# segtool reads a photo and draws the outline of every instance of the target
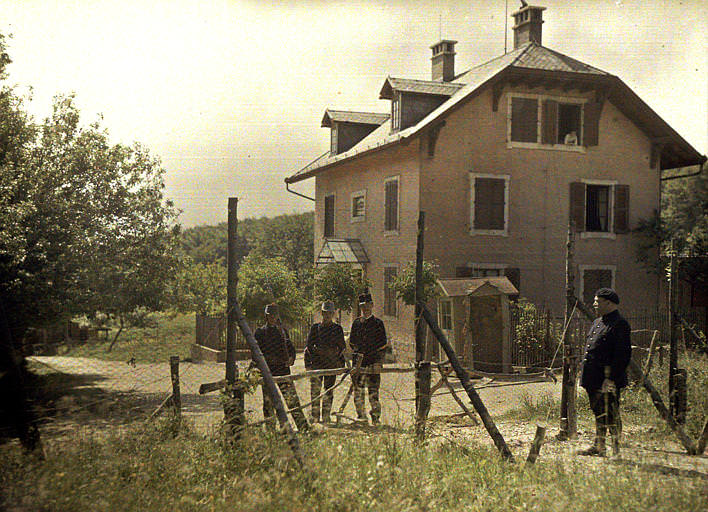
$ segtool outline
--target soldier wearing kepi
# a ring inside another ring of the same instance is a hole
[[[282,327],[277,305],[270,304],[265,307],[265,314],[266,324],[256,329],[254,336],[273,376],[290,375],[290,368],[295,360],[296,352],[286,329]],[[277,383],[280,389],[289,410],[301,407],[293,384],[291,381]],[[274,407],[270,396],[263,385],[262,387],[263,399],[263,412],[265,418],[274,421]],[[291,413],[299,430],[305,430],[310,427],[301,409],[297,409]]]
[[[344,361],[343,352],[345,348],[345,342],[342,328],[339,324],[332,322],[335,309],[334,304],[330,301],[326,301],[321,305],[322,322],[313,324],[310,329],[305,350],[305,361],[306,369],[331,369],[344,367]],[[326,423],[330,423],[330,416],[333,400],[333,392],[332,388],[337,380],[335,375],[310,377],[312,406],[311,413],[311,422],[317,422],[321,420]],[[322,400],[318,399],[323,385],[326,392]]]
[[[353,351],[362,355],[362,361],[361,368],[373,372],[381,369],[387,342],[385,328],[381,319],[377,318],[372,314],[373,301],[369,292],[359,296],[359,304],[361,311],[361,316],[355,319],[351,327],[350,344]],[[381,408],[379,400],[380,373],[360,373],[352,376],[355,386],[354,401],[359,421],[367,421],[364,409],[364,387],[368,387],[371,420],[374,425],[380,423]]]
[[[619,298],[616,292],[609,288],[602,288],[596,291],[593,305],[600,316],[593,323],[588,334],[582,372],[581,385],[588,393],[591,408],[595,416],[596,424],[596,436],[592,446],[580,452],[583,455],[597,455],[604,456],[606,435],[608,427],[612,436],[613,455],[619,455],[619,439],[621,431],[620,404],[620,392],[627,384],[627,370],[631,357],[630,326],[626,319],[621,316],[617,309]]]

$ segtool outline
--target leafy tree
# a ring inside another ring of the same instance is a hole
[[[239,273],[239,278],[237,295],[239,303],[247,319],[254,324],[259,323],[263,317],[265,306],[270,303],[276,303],[279,307],[280,315],[283,320],[291,323],[303,316],[305,308],[305,302],[297,283],[295,275],[280,258],[262,258],[252,253],[243,260]]]
[[[701,174],[693,177],[662,182],[661,213],[640,221],[636,231],[642,235],[637,258],[654,272],[662,274],[667,264],[667,258],[657,258],[657,254],[668,254],[673,239],[678,255],[687,257],[682,259],[680,268],[683,277],[701,286],[708,285],[708,211],[708,174],[705,169]]]
[[[405,304],[410,305],[415,305],[415,292],[416,288],[415,277],[415,262],[409,262],[396,277],[391,284],[392,289],[396,292],[397,298],[402,299]],[[437,270],[437,265],[431,262],[424,261],[422,278],[423,292],[422,302],[426,303],[439,297],[439,291],[437,287],[437,281],[439,277]]]
[[[194,312],[204,315],[215,315],[222,314],[226,311],[227,269],[219,263],[209,263],[205,264],[190,261],[180,270],[175,281],[174,299],[173,301],[176,309],[181,312]]]
[[[332,301],[340,311],[351,311],[357,303],[357,296],[370,286],[369,281],[364,278],[362,272],[349,264],[330,264],[320,268],[315,272],[314,283],[314,291],[316,299],[321,302],[327,300]]]

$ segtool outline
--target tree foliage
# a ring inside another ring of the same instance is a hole
[[[262,258],[255,254],[249,254],[243,261],[239,271],[238,293],[237,294],[239,303],[247,319],[254,324],[259,323],[263,318],[265,306],[270,303],[276,303],[279,307],[281,318],[287,322],[292,322],[303,317],[305,310],[305,300],[297,284],[295,273],[280,258]]]
[[[42,325],[76,313],[90,313],[99,309],[121,317],[138,308],[158,309],[165,304],[167,282],[176,263],[174,248],[178,231],[175,222],[178,211],[164,197],[163,170],[158,159],[141,145],[110,144],[108,133],[98,121],[83,127],[72,95],[55,97],[52,114],[41,124],[34,123],[24,110],[24,100],[6,85],[0,95],[0,290],[16,337],[21,337],[26,327]],[[0,57],[0,73],[3,77],[9,58]],[[0,55],[6,55],[0,38]]]
[[[708,213],[708,173],[705,169],[701,174],[693,177],[662,182],[661,213],[640,221],[636,231],[642,235],[638,253],[638,259],[656,273],[663,273],[667,263],[666,258],[658,258],[656,254],[667,255],[674,240],[676,254],[687,257],[681,261],[681,272],[684,277],[703,286],[708,285]]]
[[[358,294],[369,288],[370,284],[363,276],[362,272],[349,264],[330,264],[320,268],[315,272],[314,283],[314,291],[315,297],[319,302],[328,301],[332,301],[335,305],[337,309],[344,311],[351,311],[357,303],[358,298]]]
[[[220,315],[226,311],[227,288],[227,269],[219,263],[202,263],[187,261],[177,274],[174,284],[174,294],[173,304],[176,310],[185,313],[194,312],[204,315]]]
[[[415,277],[415,262],[409,262],[396,277],[390,285],[395,292],[397,298],[402,300],[406,305],[414,305],[416,288]],[[422,278],[423,292],[422,302],[426,303],[437,298],[440,295],[437,287],[437,281],[439,277],[436,264],[428,261],[424,261]]]

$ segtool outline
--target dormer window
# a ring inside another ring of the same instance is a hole
[[[401,95],[397,93],[392,101],[392,129],[395,131],[400,129],[401,123],[400,124],[401,116]]]
[[[338,128],[336,123],[333,123],[331,127],[331,154],[335,156],[338,152]]]

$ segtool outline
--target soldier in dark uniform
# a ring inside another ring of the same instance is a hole
[[[342,327],[332,321],[335,309],[333,302],[327,301],[321,305],[322,322],[313,324],[308,334],[305,352],[305,364],[307,369],[328,369],[344,367],[344,361],[343,352],[345,348],[345,342]],[[336,375],[312,377],[310,382],[312,405],[310,422],[319,422],[321,413],[321,420],[326,423],[330,423],[330,416],[333,400],[333,390],[329,389],[335,385]],[[321,403],[317,397],[321,394],[323,384],[326,392]]]
[[[608,427],[612,436],[613,455],[619,454],[619,437],[621,432],[620,403],[620,392],[628,383],[626,370],[631,358],[630,326],[626,319],[621,316],[617,309],[619,298],[615,291],[609,288],[600,288],[595,295],[594,306],[600,317],[594,321],[588,334],[582,372],[581,385],[588,393],[591,408],[595,416],[596,424],[596,435],[593,445],[579,453],[586,455],[597,455],[604,456],[606,435]]]
[[[256,329],[254,336],[257,341],[270,370],[273,376],[290,375],[290,366],[294,364],[296,353],[287,331],[281,323],[277,305],[270,304],[265,307],[266,324]],[[278,382],[278,384],[288,409],[300,408],[300,403],[292,381]],[[263,399],[263,409],[264,417],[271,420],[271,425],[274,420],[274,407],[269,394],[263,385],[262,387]],[[301,409],[297,409],[292,415],[299,430],[305,430],[310,427]]]
[[[361,311],[361,316],[355,319],[352,325],[350,336],[350,346],[354,352],[363,355],[361,368],[366,370],[375,371],[381,369],[387,342],[385,328],[381,319],[375,317],[372,313],[373,300],[369,292],[359,296],[359,303]],[[355,386],[354,401],[359,421],[367,421],[364,409],[364,386],[368,388],[369,403],[371,407],[370,413],[373,425],[380,423],[381,408],[379,400],[380,373],[361,373],[352,376]]]

